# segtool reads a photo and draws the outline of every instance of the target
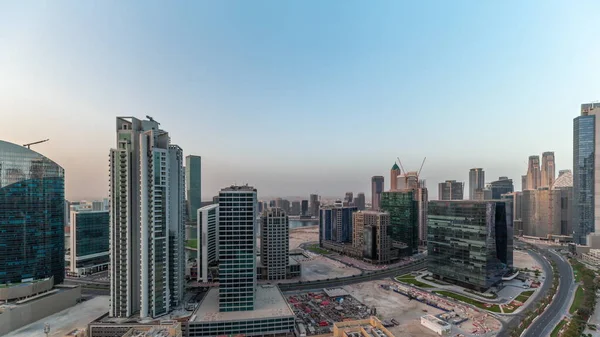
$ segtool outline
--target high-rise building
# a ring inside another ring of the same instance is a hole
[[[527,189],[527,175],[522,175],[521,178],[521,183],[522,181],[521,187],[521,191],[523,191]]]
[[[90,274],[108,269],[109,259],[109,211],[99,211],[89,210],[75,211],[70,211],[70,222],[71,226],[70,233],[69,269],[72,274],[79,275],[85,275]]]
[[[197,210],[197,257],[196,261],[197,265],[197,278],[198,282],[211,282],[209,266],[215,266],[219,259],[219,251],[218,247],[219,239],[219,204],[213,204],[211,205],[205,206]]]
[[[65,212],[65,174],[63,168],[48,158],[26,147],[0,140],[0,284],[4,286],[10,284],[53,278],[53,284],[62,283],[65,275],[64,228],[67,216]]]
[[[573,225],[572,221],[573,217],[573,207],[572,209],[573,201],[573,176],[571,170],[561,170],[558,177],[555,181],[552,187],[555,190],[560,191],[560,208],[561,216],[560,221],[561,235],[573,235]]]
[[[419,179],[418,172],[414,171],[399,175],[397,179],[397,191],[414,190],[416,199],[418,204],[418,236],[420,244],[425,244],[427,237],[427,213],[428,191],[424,180]]]
[[[250,185],[228,187],[221,190],[219,196],[219,279],[220,283],[219,294],[219,308],[221,312],[246,311],[254,310],[256,282],[256,237],[255,233],[257,190]]]
[[[358,193],[356,198],[354,200],[354,207],[355,205],[360,212],[360,210],[364,210],[366,209],[365,202],[365,194],[361,192],[362,193]]]
[[[453,180],[446,180],[445,182],[439,183],[438,188],[438,200],[463,200],[464,183]]]
[[[381,194],[383,192],[384,188],[384,177],[382,176],[373,176],[371,179],[371,199],[372,197],[371,208],[373,210],[379,210],[380,208]]]
[[[541,178],[541,187],[552,187],[555,179],[555,159],[554,152],[544,152],[542,155]]]
[[[399,177],[402,173],[400,167],[396,164],[398,163],[394,163],[394,164],[390,171],[390,191],[394,191],[397,190],[397,183],[398,175]]]
[[[353,234],[354,238],[352,243],[354,248],[362,249],[363,258],[378,264],[383,263],[389,263],[391,259],[391,247],[392,249],[391,239],[388,232],[390,221],[390,214],[376,211],[358,211],[353,214],[353,226],[354,224]]]
[[[469,200],[475,200],[476,196],[476,190],[483,190],[485,186],[485,173],[482,168],[472,168],[469,172]]]
[[[202,207],[201,205],[202,201],[201,194],[201,156],[189,155],[185,157],[185,179],[186,197],[188,221],[197,221],[197,210]]]
[[[540,159],[538,155],[533,155],[529,157],[528,165],[527,178],[527,189],[534,190],[541,186],[541,178],[540,163]]]
[[[316,194],[310,194],[309,198],[310,204],[309,203],[310,209],[310,215],[313,216],[318,217],[319,215],[319,209],[320,205],[319,196]]]
[[[284,199],[282,201],[281,209],[287,214],[289,214],[291,206],[290,200]]]
[[[455,282],[464,286],[481,290],[487,289],[501,281],[503,276],[513,265],[512,215],[505,202],[499,201],[430,201],[429,206],[428,217],[428,244],[427,269],[433,273],[434,277]]]
[[[412,189],[405,189],[401,191],[391,191],[382,193],[381,206],[381,210],[390,214],[390,226],[388,232],[392,241],[393,247],[402,247],[400,255],[413,255],[418,253],[419,239],[419,195],[418,190]]]
[[[503,176],[496,181],[491,182],[489,185],[489,189],[491,194],[490,198],[484,200],[497,200],[501,199],[502,194],[505,194],[514,192],[514,188],[512,179],[508,179],[507,177]]]
[[[92,201],[91,206],[91,210],[94,211],[104,211],[104,202],[102,201]]]
[[[292,201],[290,215],[295,216],[297,216],[301,214],[301,202],[299,201]]]
[[[307,216],[308,214],[308,200],[302,200],[301,203],[301,216]]]
[[[264,279],[271,280],[281,280],[286,279],[289,262],[289,220],[287,215],[281,208],[275,208],[263,212],[261,216],[261,255],[260,259],[261,263],[264,267],[263,272],[265,275]]]
[[[117,147],[110,151],[110,268],[111,272],[110,283],[111,294],[110,307],[110,317],[129,317],[138,311],[141,318],[162,316],[167,313],[182,300],[184,279],[184,225],[183,221],[184,189],[183,155],[180,147],[170,144],[169,134],[159,128],[159,123],[151,119],[142,121],[132,117],[117,117],[116,123]]]
[[[354,206],[343,206],[339,204],[331,205],[321,207],[320,222],[320,242],[329,241],[340,243],[352,243],[353,235],[352,214],[359,210]]]
[[[581,244],[587,244],[586,236],[590,233],[600,233],[600,220],[596,220],[596,216],[600,216],[600,198],[596,198],[597,193],[600,193],[600,186],[596,182],[600,181],[600,169],[596,170],[596,165],[600,165],[600,151],[597,151],[596,144],[600,142],[600,118],[596,118],[600,111],[600,103],[589,103],[581,105],[581,115],[574,119],[573,134],[573,208],[572,212],[573,216],[574,242]]]
[[[344,202],[345,202],[349,205],[353,202],[354,198],[353,196],[353,192],[346,192],[345,195]]]

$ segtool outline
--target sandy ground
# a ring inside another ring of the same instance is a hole
[[[290,230],[289,247],[290,250],[297,249],[299,248],[301,244],[308,242],[314,242],[319,240],[319,226],[309,226],[305,227],[301,227]]]
[[[351,267],[349,267],[337,261],[326,258],[316,254],[311,254],[309,251],[310,258],[300,260],[302,271],[302,275],[301,280],[304,281],[324,279],[340,277],[344,277],[361,274],[361,270]]]
[[[389,281],[373,281],[343,287],[348,291],[358,300],[369,306],[375,306],[377,310],[377,314],[383,319],[396,319],[401,325],[388,329],[397,337],[406,337],[437,336],[434,332],[424,327],[420,323],[420,317],[426,314],[440,314],[442,311],[429,306],[414,300],[410,301],[407,297],[396,293],[392,291],[387,291],[381,288],[380,284],[389,284]],[[427,309],[427,312],[422,311]]]
[[[87,328],[88,323],[108,312],[109,302],[109,296],[97,296],[93,298],[38,321],[21,328],[10,333],[3,337],[46,337],[43,331],[45,322],[50,324],[50,337],[62,337],[76,328],[83,329]]]
[[[537,262],[530,254],[525,251],[519,250],[515,250],[513,253],[513,263],[515,267],[522,268],[526,268],[530,269],[543,271],[541,267]]]

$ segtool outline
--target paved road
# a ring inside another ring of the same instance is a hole
[[[559,273],[559,287],[554,299],[546,309],[530,326],[522,336],[523,337],[536,337],[549,336],[555,326],[553,323],[561,318],[563,314],[563,309],[571,297],[570,295],[573,282],[573,276],[570,264],[563,257],[552,251],[545,255],[555,262]],[[548,277],[552,277],[550,273]]]

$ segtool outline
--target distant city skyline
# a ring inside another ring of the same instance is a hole
[[[364,192],[370,198],[370,176],[389,177],[390,164],[399,156],[405,168],[416,171],[424,156],[428,157],[420,177],[427,180],[432,200],[437,198],[437,184],[449,179],[468,182],[468,169],[481,166],[489,177],[507,176],[519,187],[528,156],[554,150],[557,170],[573,168],[571,125],[581,103],[597,100],[600,87],[594,41],[600,33],[600,28],[588,15],[600,11],[599,2],[526,2],[509,4],[465,1],[441,2],[432,7],[421,3],[387,2],[365,5],[332,1],[324,3],[263,1],[194,2],[175,7],[165,3],[151,4],[102,2],[0,3],[0,13],[12,13],[0,20],[3,38],[0,42],[0,109],[3,113],[2,140],[22,144],[47,138],[51,141],[31,147],[66,168],[66,199],[100,199],[108,196],[107,149],[114,145],[114,117],[151,115],[176,138],[186,154],[202,156],[202,194],[207,199],[225,185],[248,183],[256,187],[262,196],[308,195],[341,196],[347,191]]]

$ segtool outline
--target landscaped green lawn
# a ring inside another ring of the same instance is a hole
[[[500,313],[501,311],[499,305],[495,304],[490,305],[492,306],[486,307],[485,303],[476,300],[456,293],[447,291],[434,291],[434,293],[446,296],[475,306],[482,309]]]
[[[193,248],[197,249],[198,248],[197,245],[197,239],[189,239],[191,240],[186,240],[186,247]]]
[[[535,291],[531,290],[532,291],[527,291],[523,292],[518,296],[514,299],[520,302],[525,303],[527,300]]]
[[[551,337],[557,337],[560,330],[566,323],[567,321],[563,319],[563,321],[562,319],[553,330],[551,334]]]
[[[318,244],[314,244],[307,247],[308,250],[315,253],[320,254],[329,254],[329,251],[326,250],[320,247],[319,246]]]
[[[395,278],[396,280],[400,282],[414,285],[423,288],[433,288],[431,285],[421,282],[415,279],[415,277],[409,274],[399,276]]]
[[[584,298],[584,291],[582,287],[583,286],[579,286],[576,291],[574,299],[569,311],[570,314],[574,314],[579,308],[583,302]]]

